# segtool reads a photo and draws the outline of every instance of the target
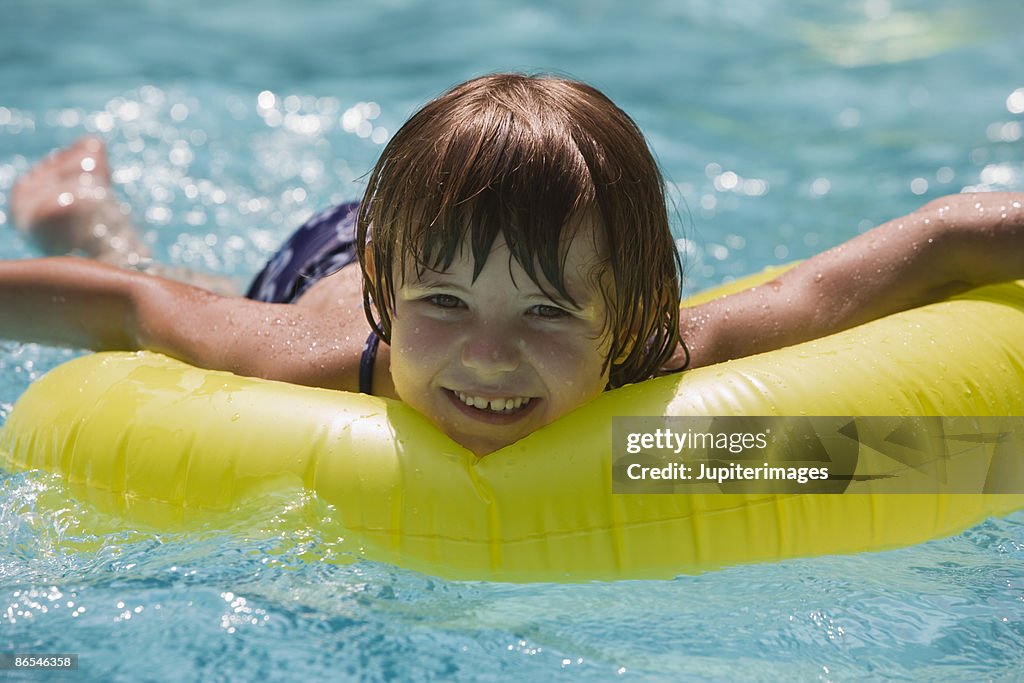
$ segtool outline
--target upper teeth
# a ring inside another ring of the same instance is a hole
[[[461,401],[468,405],[482,410],[487,409],[494,411],[507,411],[516,409],[524,405],[528,404],[531,398],[525,397],[486,399],[478,396],[473,396],[457,391],[455,393]]]

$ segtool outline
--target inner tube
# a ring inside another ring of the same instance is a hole
[[[614,494],[613,416],[1024,416],[1024,283],[1006,283],[878,320],[830,337],[771,352],[619,388],[500,451],[478,459],[401,402],[201,370],[153,353],[102,353],[71,360],[34,383],[18,401],[0,433],[0,455],[8,470],[37,469],[60,474],[86,502],[118,514],[126,526],[166,529],[195,529],[211,512],[231,510],[268,491],[301,489],[315,494],[331,510],[329,535],[342,538],[352,557],[380,561],[452,579],[512,581],[566,581],[665,578],[737,564],[815,555],[884,550],[956,533],[987,518],[1024,508],[1024,435],[1013,431],[1009,448],[957,459],[936,451],[924,459],[950,469],[950,480],[969,481],[968,494],[941,487],[929,493],[886,492],[884,482],[850,479],[839,494],[759,491]],[[757,282],[749,278],[730,287],[734,290]]]

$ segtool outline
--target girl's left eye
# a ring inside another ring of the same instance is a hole
[[[558,319],[566,317],[571,314],[567,311],[558,307],[549,305],[537,305],[532,308],[531,312],[538,317],[546,319]]]

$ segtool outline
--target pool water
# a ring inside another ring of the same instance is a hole
[[[1024,191],[1024,40],[1024,5],[1006,0],[987,3],[868,0],[862,3],[659,1],[633,7],[605,0],[507,3],[458,1],[357,3],[165,0],[105,2],[7,0],[0,42],[0,258],[38,257],[38,250],[10,226],[8,195],[16,177],[45,152],[90,132],[108,141],[116,186],[160,259],[247,280],[289,232],[319,207],[360,196],[363,179],[389,135],[421,104],[455,82],[496,70],[555,70],[596,84],[639,122],[665,170],[690,292],[771,265],[809,256],[940,195],[965,189]],[[78,653],[81,664],[68,680],[436,679],[843,680],[1019,680],[1024,670],[1024,513],[986,522],[957,536],[890,552],[739,567],[674,581],[519,585],[449,582],[377,563],[331,563],[331,539],[284,532],[288,519],[316,501],[269,499],[189,535],[134,532],[65,496],[59,478],[38,473],[0,473],[0,652]],[[80,352],[0,341],[0,422],[32,379]]]

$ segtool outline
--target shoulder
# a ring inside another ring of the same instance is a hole
[[[364,318],[362,304],[362,271],[354,264],[321,279],[307,289],[295,304],[299,308],[325,316],[336,316],[341,315],[345,318]]]
[[[359,371],[362,361],[372,363],[372,383],[374,395],[397,398],[391,379],[390,368],[390,346],[380,341],[375,354],[367,352],[367,346],[372,342],[371,329],[363,308],[362,273],[358,267],[347,267],[321,280],[308,289],[296,303],[295,308],[312,315],[316,321],[326,322],[334,331],[336,336],[343,336],[342,353],[329,350],[319,362],[332,363],[335,370],[331,375],[341,380],[341,385],[333,385],[328,387],[354,392],[359,390]],[[325,336],[332,336],[325,330]]]

